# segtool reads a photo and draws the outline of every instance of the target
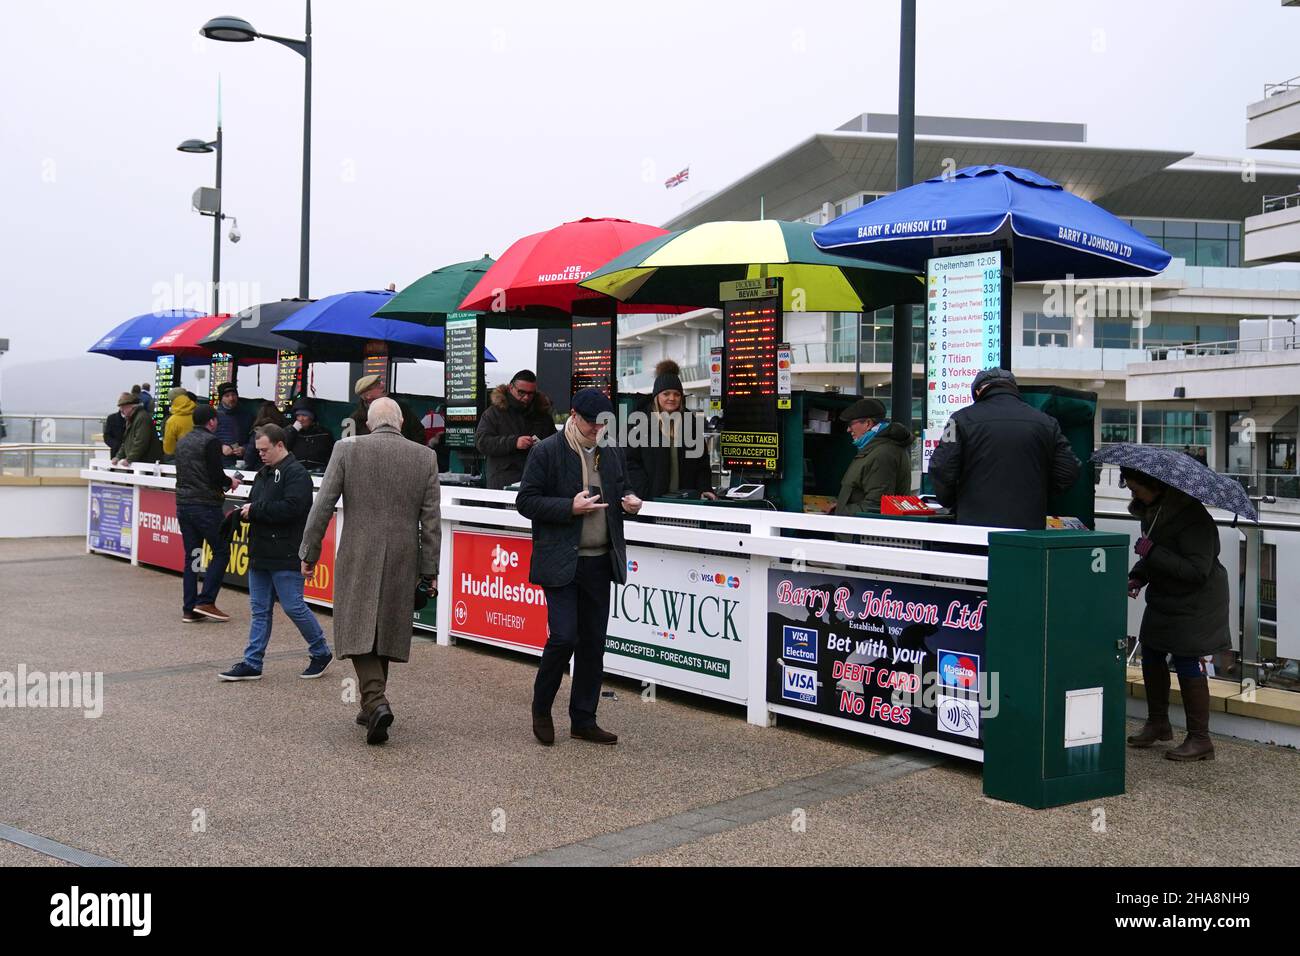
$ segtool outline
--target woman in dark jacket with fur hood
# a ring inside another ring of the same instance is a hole
[[[1189,761],[1213,759],[1214,749],[1209,734],[1209,688],[1202,657],[1231,648],[1229,625],[1229,596],[1227,572],[1219,560],[1219,531],[1204,505],[1181,491],[1140,472],[1125,468],[1120,472],[1133,497],[1128,510],[1141,521],[1142,535],[1134,546],[1139,559],[1129,574],[1129,596],[1135,598],[1147,587],[1146,607],[1141,626],[1142,664],[1149,718],[1139,733],[1127,739],[1131,747],[1145,747],[1174,738],[1168,715],[1170,680],[1167,656],[1172,656],[1186,715],[1188,736],[1180,746],[1165,753],[1170,760]]]

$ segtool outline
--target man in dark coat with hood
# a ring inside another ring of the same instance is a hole
[[[287,438],[286,447],[305,468],[312,471],[324,471],[328,464],[334,447],[334,439],[331,433],[317,421],[315,408],[306,400],[300,400],[293,409],[293,424],[285,430]]]
[[[695,497],[714,499],[711,468],[705,446],[703,417],[683,411],[684,394],[678,363],[668,359],[658,363],[651,398],[636,410],[649,419],[643,434],[645,439],[627,449],[627,462],[629,481],[633,491],[642,499],[653,499],[670,493],[689,492]],[[654,444],[649,443],[650,434],[657,436]],[[692,428],[687,435],[688,414]]]
[[[912,490],[912,466],[910,449],[914,440],[911,431],[900,423],[887,421],[884,404],[873,398],[863,398],[843,410],[838,418],[848,423],[850,437],[858,451],[845,473],[835,508],[835,515],[849,516],[865,512],[880,512],[882,495],[909,495]]]
[[[500,385],[490,393],[489,406],[480,417],[475,433],[475,447],[486,459],[487,488],[503,489],[521,479],[529,452],[538,442],[556,433],[549,397],[538,391],[536,376],[530,369],[517,372],[508,385]]]
[[[929,475],[939,502],[955,510],[957,524],[1041,531],[1046,524],[1048,498],[1069,489],[1078,477],[1080,464],[1056,420],[1024,403],[1012,372],[1002,369],[985,369],[972,382],[973,404],[952,414],[929,464]]]

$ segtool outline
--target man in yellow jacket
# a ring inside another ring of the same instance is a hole
[[[179,439],[193,429],[193,415],[196,405],[190,395],[185,389],[178,387],[169,392],[170,413],[165,423],[163,449],[166,456],[174,456]]]

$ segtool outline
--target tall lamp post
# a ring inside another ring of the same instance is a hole
[[[201,35],[212,40],[227,42],[250,42],[256,39],[266,39],[287,47],[303,56],[305,61],[305,75],[300,252],[299,298],[309,299],[309,235],[310,213],[310,177],[312,44],[311,21],[311,2],[307,0],[306,6],[305,39],[299,40],[260,33],[247,21],[236,17],[223,16],[209,20],[200,30]]]
[[[220,234],[223,217],[221,210],[222,198],[222,130],[221,121],[219,116],[217,129],[216,140],[209,142],[199,139],[188,139],[178,145],[178,151],[191,154],[201,154],[216,152],[216,170],[215,187],[217,199],[214,220],[212,288],[212,303],[211,314],[215,315],[220,314]]]

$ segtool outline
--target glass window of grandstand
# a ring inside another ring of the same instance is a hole
[[[642,347],[624,347],[617,350],[619,369],[618,373],[620,377],[639,374],[643,371]]]
[[[707,332],[701,332],[698,337],[698,365],[707,366],[711,357],[711,349],[722,346],[722,332],[711,333]]]
[[[894,331],[894,307],[890,306],[867,313],[833,313],[831,348],[833,362],[853,362],[854,322],[861,320],[861,361],[865,364],[887,364],[892,363]],[[912,335],[913,363],[918,364],[924,361],[926,334],[923,305],[912,305]]]
[[[1027,346],[1066,347],[1070,346],[1070,318],[1066,316],[1051,316],[1035,312],[1025,312],[1023,318],[1022,345]]]
[[[1195,452],[1203,452],[1208,457],[1212,431],[1209,411],[1158,409],[1145,408],[1142,414],[1142,443],[1179,448]]]
[[[1176,320],[1168,321],[1150,322],[1142,330],[1132,321],[1114,321],[1096,320],[1094,324],[1094,348],[1137,349],[1140,343],[1143,349],[1180,347],[1209,344],[1211,352],[1221,352],[1226,350],[1222,344],[1234,341],[1237,335],[1237,328],[1224,324],[1198,324]]]
[[[1101,423],[1100,438],[1101,444],[1128,443],[1135,443],[1137,439],[1137,413],[1135,408],[1107,408],[1103,407],[1100,411],[1101,415]]]
[[[1253,467],[1253,446],[1243,439],[1240,423],[1250,412],[1231,412],[1228,417],[1226,473],[1233,475],[1250,475]]]
[[[1125,221],[1177,258],[1184,258],[1189,266],[1236,267],[1240,265],[1241,228],[1240,222],[1163,219],[1130,219]]]
[[[1297,439],[1295,433],[1286,433],[1270,432],[1267,437],[1267,455],[1266,466],[1269,473],[1290,475],[1296,473],[1296,459]]]

